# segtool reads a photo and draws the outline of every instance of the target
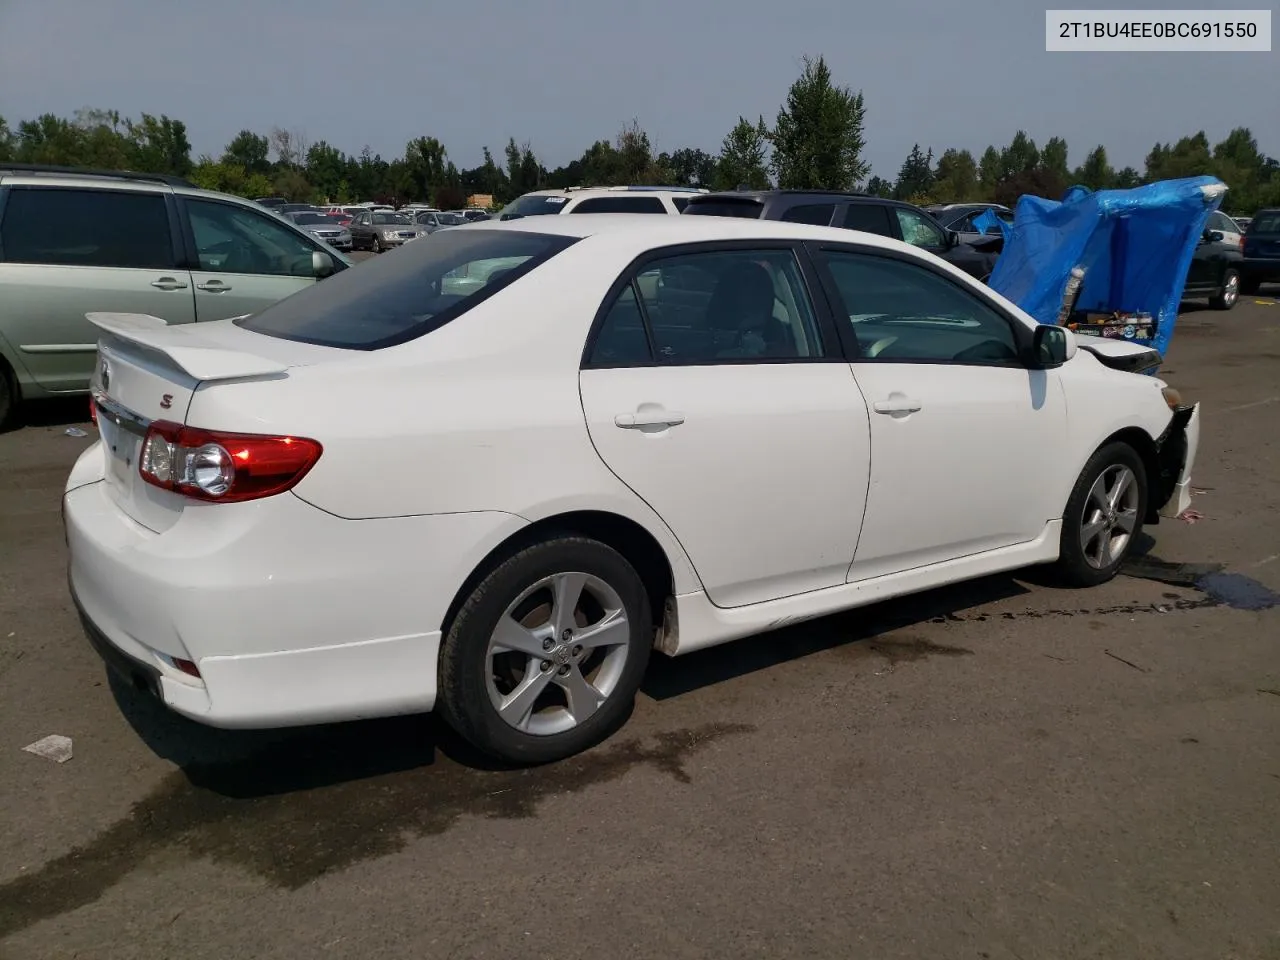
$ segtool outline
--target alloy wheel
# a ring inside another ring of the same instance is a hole
[[[1122,464],[1115,464],[1102,471],[1090,489],[1083,512],[1080,530],[1080,542],[1085,561],[1095,569],[1104,570],[1115,564],[1123,555],[1137,526],[1140,492],[1133,470]]]
[[[623,602],[615,589],[600,578],[581,572],[564,572],[542,579],[527,588],[509,605],[490,636],[486,653],[486,683],[492,708],[510,726],[529,735],[548,736],[574,729],[595,714],[619,685],[627,659],[631,628]]]

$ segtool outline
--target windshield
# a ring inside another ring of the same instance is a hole
[[[465,218],[458,214],[446,213],[441,213],[436,215],[437,221],[443,225],[458,225],[466,222]]]
[[[1280,233],[1280,211],[1265,211],[1257,214],[1251,221],[1247,230],[1248,235]]]
[[[537,195],[527,194],[518,198],[510,204],[503,208],[500,219],[506,220],[529,216],[556,214],[562,213],[569,198],[561,195]]]
[[[380,225],[410,225],[410,220],[405,216],[399,214],[389,213],[378,213],[373,215],[373,223]]]
[[[374,259],[357,269],[345,270],[270,306],[260,313],[234,321],[247,330],[278,338],[346,349],[373,350],[403,343],[437,329],[578,241],[574,238],[502,230],[478,229],[463,231],[441,231],[415,241],[396,256]]]
[[[300,225],[335,224],[338,222],[334,217],[322,214],[306,213],[294,214],[294,221]]]

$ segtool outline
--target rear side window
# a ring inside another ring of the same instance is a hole
[[[165,198],[157,193],[32,187],[17,187],[10,189],[0,228],[0,249],[6,262],[56,265],[148,269],[166,269],[175,266]]]
[[[1215,211],[1211,219],[1211,225],[1210,229],[1224,232],[1230,234],[1236,234],[1240,232],[1238,227],[1234,221],[1219,211]]]
[[[803,223],[822,226],[830,225],[835,209],[835,204],[807,204],[792,207],[785,212],[782,217],[783,221]]]
[[[884,236],[894,236],[887,207],[881,204],[853,202],[846,209],[843,224],[843,228]]]
[[[683,197],[673,197],[672,201],[678,212],[683,213],[689,202],[689,198]]]
[[[536,215],[551,215],[563,213],[570,197],[562,195],[537,195],[527,194],[518,198],[501,211],[500,219],[507,220]]]
[[[654,196],[632,197],[621,196],[619,197],[599,197],[586,199],[570,209],[570,213],[631,213],[666,214],[666,209],[659,198]]]
[[[376,258],[355,269],[343,271],[270,306],[261,313],[235,321],[245,329],[278,338],[347,349],[374,350],[403,343],[443,326],[576,242],[576,238],[511,231],[472,229],[439,231],[415,241],[393,257]]]
[[[683,213],[689,215],[722,216],[755,219],[761,218],[764,208],[763,202],[755,198],[740,198],[719,197],[707,200],[691,200]]]

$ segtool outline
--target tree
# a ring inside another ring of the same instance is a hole
[[[0,161],[11,161],[14,148],[12,133],[3,116],[0,116]]]
[[[1040,154],[1033,140],[1023,130],[1018,130],[1009,145],[1000,154],[1001,180],[1009,180],[1020,174],[1027,173],[1034,170],[1039,166]]]
[[[1180,178],[1203,175],[1211,172],[1212,161],[1208,140],[1202,130],[1191,137],[1183,137],[1172,146],[1157,143],[1146,158],[1146,180],[1151,181]]]
[[[863,95],[833,84],[830,71],[822,57],[815,61],[805,56],[803,73],[789,88],[786,104],[779,111],[770,140],[773,147],[772,165],[780,188],[852,190],[866,177],[870,166],[861,158],[865,143],[863,131],[865,111]]]
[[[158,118],[143,112],[137,124],[130,120],[125,121],[126,132],[133,142],[134,166],[140,171],[166,173],[183,177],[190,172],[192,165],[190,154],[191,149],[184,122],[162,115]]]
[[[946,149],[939,158],[934,176],[933,192],[940,202],[958,202],[977,200],[980,195],[977,164],[969,150]]]
[[[246,129],[240,131],[225,148],[220,163],[240,166],[248,173],[267,173],[270,169],[270,144],[266,136],[261,136]]]
[[[1132,167],[1127,166],[1116,173],[1113,184],[1114,188],[1119,189],[1129,189],[1141,185],[1141,177],[1137,170]]]
[[[738,122],[724,138],[713,176],[713,184],[716,189],[731,190],[744,186],[753,189],[767,189],[770,185],[766,166],[767,158],[768,130],[761,115],[755,125],[740,115]]]
[[[902,164],[894,189],[894,199],[906,200],[927,195],[933,185],[934,177],[932,166],[932,153],[931,149],[926,153],[922,152],[916,143]]]
[[[341,151],[322,140],[310,146],[305,158],[305,176],[318,195],[323,199],[337,201],[343,191],[347,175],[347,158]]]
[[[979,183],[984,199],[991,200],[1003,177],[1003,170],[1000,152],[993,145],[989,145],[984,152],[979,162],[978,171]]]
[[[1076,183],[1082,184],[1092,190],[1111,189],[1114,185],[1115,175],[1108,161],[1105,146],[1100,145],[1090,152],[1085,161],[1074,173],[1073,178]]]
[[[694,148],[681,148],[670,154],[661,153],[655,162],[659,168],[670,173],[670,177],[673,184],[701,187],[710,187],[715,179],[717,159],[703,150]]]
[[[309,150],[309,145],[305,135],[302,131],[292,131],[279,127],[274,127],[270,133],[270,144],[277,157],[277,163],[284,167],[296,167],[302,164]]]
[[[891,199],[893,197],[894,189],[893,183],[878,176],[873,176],[868,180],[865,191],[869,196]]]
[[[1066,141],[1059,137],[1052,137],[1045,145],[1040,155],[1040,165],[1047,172],[1056,176],[1063,181],[1069,180],[1071,176],[1068,165],[1068,149]]]

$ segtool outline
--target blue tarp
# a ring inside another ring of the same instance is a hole
[[[1004,248],[988,284],[1044,324],[1055,324],[1071,269],[1078,265],[1086,271],[1076,310],[1094,312],[1147,312],[1156,320],[1153,347],[1164,356],[1171,338],[1188,271],[1209,216],[1218,207],[1227,188],[1216,177],[1204,176],[1160,182],[1128,190],[1089,191],[1073,187],[1062,202],[1024,195],[1017,202],[1013,227],[1006,235]]]
[[[1007,221],[997,216],[993,209],[989,208],[973,220],[974,229],[984,234],[989,234],[992,227],[997,227],[1000,234],[1007,242],[1011,233],[1012,225]]]

